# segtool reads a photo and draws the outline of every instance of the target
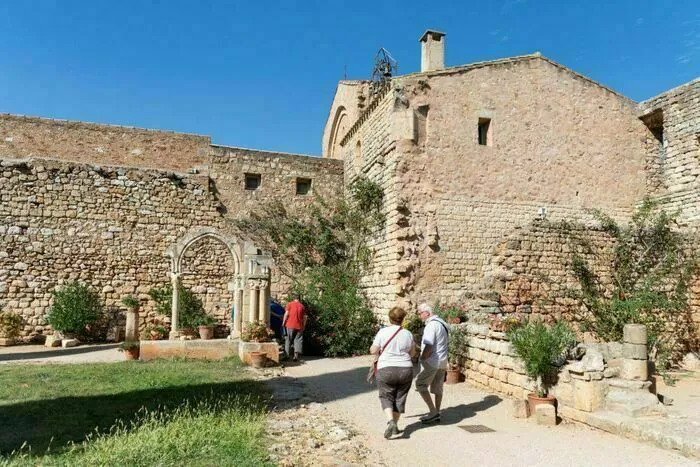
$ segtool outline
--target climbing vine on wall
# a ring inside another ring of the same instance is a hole
[[[247,218],[233,221],[241,236],[251,241],[272,256],[281,274],[291,280],[292,292],[299,293],[310,311],[311,319],[307,332],[311,339],[327,356],[344,356],[367,352],[376,328],[376,320],[360,287],[360,280],[371,264],[373,253],[370,240],[382,230],[385,220],[382,211],[384,194],[381,186],[361,176],[349,186],[347,198],[330,203],[318,196],[305,211],[291,212],[282,202],[272,202],[262,206]]]
[[[647,198],[641,204],[632,217],[629,225],[621,226],[609,216],[599,211],[592,211],[602,229],[614,239],[614,246],[610,256],[595,259],[607,263],[610,269],[610,281],[603,281],[592,265],[581,256],[573,254],[572,270],[580,285],[577,295],[581,305],[589,312],[582,329],[591,331],[604,341],[622,341],[623,326],[628,323],[640,323],[648,326],[650,356],[655,359],[659,368],[664,369],[686,350],[685,345],[692,340],[692,326],[689,317],[689,283],[697,271],[697,261],[692,252],[688,236],[675,228],[677,213],[669,214]]]

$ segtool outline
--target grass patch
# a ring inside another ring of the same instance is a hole
[[[263,447],[264,406],[262,398],[265,394],[261,383],[250,380],[237,359],[216,362],[175,360],[75,365],[5,365],[0,377],[0,419],[6,428],[0,434],[0,464],[22,465],[265,465],[266,454]]]

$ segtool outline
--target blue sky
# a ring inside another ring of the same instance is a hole
[[[400,74],[420,70],[419,37],[427,27],[447,32],[446,66],[541,51],[545,55],[636,100],[643,100],[700,76],[700,0],[643,0],[571,1],[567,0],[359,1],[147,1],[0,0],[0,112],[138,126],[210,135],[215,143],[298,153],[319,154],[323,129],[337,81],[343,78],[346,66],[348,79],[369,79],[377,49],[385,46],[399,62]]]

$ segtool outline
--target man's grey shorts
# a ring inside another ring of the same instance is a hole
[[[443,394],[443,385],[446,374],[446,370],[433,367],[421,361],[421,372],[417,375],[415,384],[417,392],[428,392],[428,387],[430,387],[430,392],[434,394]]]

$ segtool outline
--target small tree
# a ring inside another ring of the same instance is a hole
[[[16,313],[3,311],[1,306],[0,309],[0,337],[10,339],[14,339],[19,337],[23,321],[22,317]]]
[[[88,326],[97,324],[103,317],[104,304],[99,294],[87,285],[79,282],[71,282],[60,288],[56,288],[52,293],[54,300],[54,304],[46,319],[53,329],[65,333],[74,333],[83,337],[88,331]]]
[[[299,293],[310,314],[307,343],[316,343],[327,356],[346,356],[367,352],[377,328],[376,320],[361,289],[361,278],[371,265],[372,255],[371,241],[385,223],[382,211],[383,191],[379,185],[361,176],[349,186],[350,197],[330,204],[319,197],[301,213],[292,212],[281,202],[268,203],[245,219],[233,221],[241,237],[250,240],[272,256],[280,273],[292,282],[291,291]]]
[[[195,329],[205,315],[205,312],[202,301],[190,290],[180,285],[179,290],[179,306],[178,321],[181,328]],[[167,284],[162,287],[152,289],[147,293],[156,302],[156,310],[159,314],[167,316],[171,314],[172,310],[172,298],[173,290],[171,284]]]
[[[576,343],[575,335],[565,323],[558,323],[550,328],[541,323],[531,322],[525,325],[513,328],[506,334],[515,350],[516,355],[523,360],[526,373],[536,384],[535,392],[540,397],[545,397],[548,392],[547,376],[556,370],[555,364],[566,351]]]

